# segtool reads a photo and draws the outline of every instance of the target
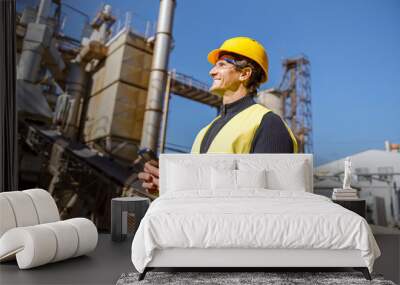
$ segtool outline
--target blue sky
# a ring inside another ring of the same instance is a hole
[[[311,60],[311,89],[312,97],[314,153],[317,165],[351,154],[369,149],[383,149],[385,140],[400,143],[400,122],[399,118],[400,100],[400,0],[346,0],[324,1],[320,0],[240,1],[178,0],[175,12],[173,35],[175,42],[175,47],[171,54],[169,67],[209,84],[211,80],[208,74],[210,66],[206,59],[207,53],[221,44],[225,39],[236,36],[247,36],[255,38],[266,47],[270,61],[270,80],[261,89],[277,87],[283,74],[281,63],[282,59],[304,53]],[[215,117],[217,110],[176,96],[172,96],[167,137],[167,142],[182,145],[189,149],[198,131]],[[159,0],[113,0],[105,1],[89,0],[85,1],[69,0],[65,2],[73,5],[93,16],[102,3],[109,3],[120,16],[127,10],[134,12],[132,19],[133,23],[142,19],[157,20]]]

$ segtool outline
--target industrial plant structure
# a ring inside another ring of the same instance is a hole
[[[278,87],[269,89],[259,92],[258,96],[259,102],[265,105],[274,111],[279,115],[287,122],[297,138],[300,152],[305,153],[313,153],[312,124],[312,112],[310,62],[305,55],[293,58],[285,59],[282,64],[284,71],[283,77]]]
[[[175,0],[161,0],[157,28],[148,21],[144,32],[133,27],[130,15],[126,14],[124,21],[115,17],[110,5],[103,5],[92,21],[81,11],[58,0],[39,0],[37,7],[23,6],[18,14],[17,29],[17,90],[19,133],[19,189],[38,187],[47,189],[56,200],[62,218],[81,216],[91,217],[99,229],[109,230],[110,202],[111,197],[136,195],[155,198],[143,189],[137,175],[140,169],[131,163],[137,158],[139,149],[149,148],[159,153],[166,152],[165,134],[168,117],[169,97],[173,94],[216,108],[217,113],[222,102],[221,97],[209,93],[207,85],[189,76],[168,69],[168,61],[172,43],[172,31]],[[300,150],[312,152],[311,96],[310,92],[309,61],[304,57],[284,60],[284,74],[281,85],[273,91],[281,97],[278,109],[262,100],[262,92],[257,100],[271,108],[286,119],[300,142]],[[66,35],[63,29],[65,24],[64,10],[69,10],[80,15],[83,20],[82,37],[76,38]]]
[[[369,150],[350,156],[354,170],[352,186],[359,190],[359,197],[366,200],[367,208],[367,221],[371,224],[387,227],[396,227],[400,229],[400,157],[399,153],[388,150]],[[314,175],[314,192],[331,198],[333,188],[341,188],[343,181],[344,158],[327,163],[315,168]]]

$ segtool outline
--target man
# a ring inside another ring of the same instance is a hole
[[[198,133],[191,149],[191,153],[296,153],[298,148],[296,139],[292,132],[280,117],[267,108],[255,102],[254,97],[260,84],[268,81],[268,59],[264,47],[256,41],[246,37],[235,37],[224,42],[219,49],[215,49],[208,54],[208,61],[214,65],[209,73],[213,80],[210,92],[222,96],[223,102],[219,115]],[[145,180],[142,185],[150,192],[157,191],[159,184],[158,162],[153,160],[145,164],[144,172],[139,173],[139,179]]]

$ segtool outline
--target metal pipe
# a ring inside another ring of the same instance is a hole
[[[169,71],[168,74],[166,88],[165,95],[164,99],[162,120],[161,127],[161,138],[160,142],[159,153],[164,153],[165,147],[166,137],[167,127],[169,108],[170,92],[171,78],[171,74]]]
[[[21,79],[36,84],[40,76],[40,67],[43,55],[45,49],[49,47],[51,40],[53,31],[47,23],[46,23],[51,11],[52,0],[41,0],[39,6],[36,19],[36,23],[28,23],[27,30],[24,40],[17,71],[17,79]]]
[[[160,124],[162,113],[162,98],[166,85],[166,81],[169,55],[172,39],[172,30],[174,11],[176,4],[176,0],[161,0],[160,5],[157,29],[153,56],[152,67],[150,75],[147,99],[146,103],[140,148],[149,148],[156,151],[158,141]]]
[[[65,134],[73,140],[78,139],[78,132],[80,120],[81,108],[84,95],[86,83],[86,73],[83,67],[77,62],[68,64],[68,74],[66,80],[66,93],[72,96],[73,101],[68,118],[66,127]]]
[[[40,71],[40,65],[42,60],[42,56],[44,49],[41,42],[36,42],[24,40],[23,44],[23,48],[20,57],[17,70],[17,79],[27,81],[34,84],[38,81],[41,75],[39,71]],[[31,28],[30,24],[27,28]]]
[[[52,0],[41,0],[40,3],[37,14],[36,23],[41,24],[46,24],[47,20],[50,15],[51,11]]]

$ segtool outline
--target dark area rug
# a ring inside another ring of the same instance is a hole
[[[361,272],[157,272],[151,271],[146,274],[145,280],[138,281],[139,273],[132,273],[122,274],[116,284],[118,285],[149,284],[155,284],[159,285],[168,284],[174,285],[199,284],[211,284],[215,285],[220,284],[226,285],[237,284],[282,284],[286,285],[297,284],[321,284],[336,285],[364,284],[395,285],[393,281],[384,280],[382,276],[372,274],[372,281],[366,280]]]

